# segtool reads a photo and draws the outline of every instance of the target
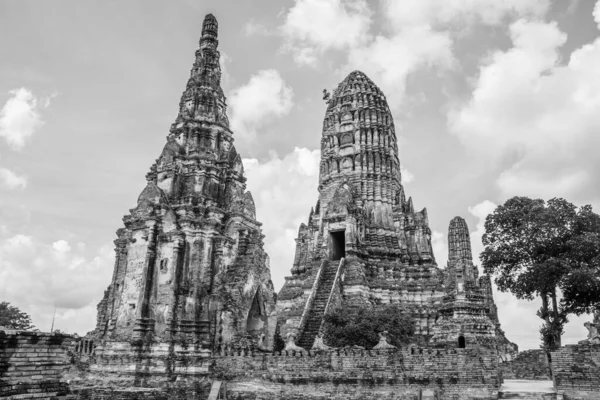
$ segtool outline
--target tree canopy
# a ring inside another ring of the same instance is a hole
[[[398,347],[409,342],[414,334],[415,324],[411,316],[398,306],[391,304],[377,307],[365,306],[354,308],[338,307],[328,312],[324,317],[324,340],[326,344],[335,347],[340,347],[357,345],[370,349],[379,343],[379,333],[387,330],[389,343]]]
[[[34,329],[30,316],[16,307],[15,306],[11,306],[9,302],[0,302],[0,326],[16,330],[29,330]]]
[[[486,218],[485,231],[482,240],[485,247],[480,257],[485,272],[494,276],[499,290],[512,292],[517,298],[530,300],[539,296],[543,304],[537,314],[546,322],[541,331],[544,347],[551,349],[560,346],[560,339],[568,315],[595,312],[600,308],[600,216],[594,213],[589,205],[578,208],[564,199],[554,198],[548,201],[513,196]]]

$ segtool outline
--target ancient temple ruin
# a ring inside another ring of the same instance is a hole
[[[123,219],[125,227],[117,231],[115,268],[112,281],[98,307],[98,324],[94,333],[100,358],[107,354],[126,356],[141,344],[155,350],[166,344],[173,358],[182,352],[196,362],[229,348],[273,349],[275,341],[293,335],[299,348],[310,349],[322,329],[324,315],[335,306],[401,304],[416,320],[418,341],[444,347],[484,347],[498,350],[508,342],[501,331],[488,277],[479,277],[472,260],[468,230],[464,220],[455,217],[449,228],[450,253],[447,269],[438,268],[432,249],[427,210],[416,211],[402,184],[394,122],[384,94],[363,72],[355,71],[342,81],[329,99],[323,125],[318,198],[306,224],[300,225],[293,268],[275,302],[267,257],[251,194],[246,189],[242,161],[234,146],[226,112],[226,100],[221,87],[216,18],[208,14],[203,25],[200,46],[165,147],[147,175],[147,185],[139,197],[137,206]],[[152,352],[146,354],[145,363],[154,363]]]
[[[337,88],[329,100],[323,126],[319,183],[319,197],[307,223],[300,226],[296,246],[296,253],[291,273],[279,294],[277,306],[278,316],[282,333],[294,332],[299,335],[299,344],[310,349],[322,322],[322,317],[332,303],[342,301],[347,304],[368,303],[376,304],[404,299],[414,305],[410,311],[418,323],[418,333],[427,333],[431,322],[435,317],[433,308],[425,305],[442,293],[442,277],[437,268],[433,254],[426,210],[415,211],[412,200],[406,198],[402,182],[394,124],[384,93],[363,73],[355,70]]]
[[[384,94],[364,73],[355,70],[340,83],[329,100],[323,124],[319,184],[319,198],[310,213],[308,223],[299,227],[293,268],[278,296],[277,315],[282,333],[297,335],[297,344],[310,350],[317,335],[322,331],[323,317],[333,306],[341,304],[347,307],[364,304],[376,307],[381,304],[398,303],[405,307],[417,323],[417,335],[435,345],[459,347],[474,346],[501,347],[506,351],[513,351],[500,328],[488,276],[480,277],[472,259],[468,229],[464,220],[458,216],[451,222],[449,232],[449,260],[446,270],[438,268],[432,249],[427,210],[415,211],[412,199],[407,199],[402,183],[397,141],[393,119]]]
[[[299,228],[293,265],[279,294],[275,295],[261,229],[228,121],[226,99],[221,88],[216,17],[207,14],[192,70],[162,152],[151,168],[136,206],[123,219],[124,227],[117,231],[115,264],[112,279],[99,305],[96,330],[84,339],[56,333],[8,332],[0,329],[0,379],[0,395],[81,399],[217,399],[220,393],[237,400],[406,399],[497,399],[504,374],[520,377],[524,371],[546,376],[551,369],[539,363],[536,354],[507,362],[519,349],[502,332],[489,276],[480,276],[472,256],[469,231],[465,220],[457,216],[449,223],[449,255],[442,269],[433,255],[427,209],[417,211],[403,187],[394,122],[384,94],[365,74],[357,70],[346,77],[328,99],[322,131],[318,198],[307,219]],[[336,307],[377,307],[391,303],[399,304],[416,322],[416,338],[406,346],[396,347],[388,343],[384,332],[374,349],[329,347],[321,335],[324,315]],[[566,347],[552,353],[556,387],[567,394],[571,383],[592,393],[600,389],[600,377],[594,364],[599,359],[598,320],[590,325],[590,338],[578,347]],[[23,375],[44,364],[49,371],[24,383]],[[572,367],[579,359],[586,367],[574,373]]]
[[[94,337],[108,344],[140,339],[155,343],[189,343],[200,349],[211,349],[217,345],[273,338],[275,326],[274,309],[274,291],[270,276],[268,256],[263,249],[262,225],[257,221],[252,195],[247,191],[241,158],[236,149],[226,113],[226,100],[220,85],[221,76],[217,36],[218,24],[214,16],[208,15],[204,21],[200,43],[187,85],[180,101],[178,115],[170,130],[162,152],[146,176],[147,184],[138,199],[137,205],[123,220],[125,226],[117,231],[115,268],[112,280],[98,308],[98,319]]]
[[[507,340],[501,328],[496,306],[493,297],[491,281],[488,275],[479,276],[478,267],[474,265],[472,257],[470,236],[466,221],[460,217],[454,217],[450,223],[448,231],[448,244],[449,248],[448,261],[445,270],[444,295],[437,308],[436,320],[431,329],[431,342],[438,345],[443,344],[460,348],[481,346],[491,348],[496,348],[503,359],[510,359],[518,350],[516,345]]]

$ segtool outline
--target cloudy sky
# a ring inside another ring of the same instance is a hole
[[[496,205],[517,194],[548,199],[559,195],[579,205],[590,204],[600,211],[599,159],[600,99],[600,7],[592,0],[303,0],[55,1],[0,2],[0,300],[13,303],[30,314],[39,329],[50,330],[53,307],[57,305],[56,329],[83,334],[95,326],[95,308],[112,275],[114,233],[144,186],[146,172],[161,151],[193,62],[204,15],[213,12],[218,19],[223,81],[237,148],[243,157],[259,220],[263,222],[274,282],[278,290],[291,267],[296,230],[316,201],[320,136],[325,107],[321,90],[334,88],[351,70],[362,69],[385,92],[395,117],[406,190],[418,208],[428,207],[438,265],[445,266],[447,225],[453,216],[463,216],[471,228],[474,251],[480,251],[483,219]],[[497,293],[500,317],[508,337],[522,348],[535,348],[539,345],[537,302],[521,302],[507,294]],[[581,318],[572,318],[563,340],[570,344],[586,337]]]

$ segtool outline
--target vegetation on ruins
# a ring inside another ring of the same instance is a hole
[[[327,313],[324,317],[324,340],[327,345],[335,347],[354,346],[361,346],[370,349],[379,343],[379,332],[388,331],[387,339],[389,343],[398,347],[409,342],[415,333],[415,323],[411,316],[398,305],[391,304],[374,308],[368,305],[357,307],[338,307]]]
[[[0,302],[0,326],[16,330],[31,330],[35,328],[32,324],[31,317],[27,313],[23,312],[18,308],[12,305],[8,302]]]
[[[513,196],[486,218],[485,233],[482,238],[485,248],[481,255],[482,264],[485,272],[495,276],[495,281],[501,291],[511,291],[517,298],[530,300],[536,297],[541,297],[542,305],[537,315],[545,321],[540,330],[543,348],[550,350],[560,347],[564,324],[568,322],[567,315],[594,312],[600,309],[600,216],[594,213],[590,204],[578,208],[564,199],[554,198],[548,201]]]

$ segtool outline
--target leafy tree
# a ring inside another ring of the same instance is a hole
[[[338,347],[357,345],[370,349],[379,343],[379,332],[388,331],[388,342],[398,347],[409,342],[415,331],[415,324],[411,316],[406,313],[403,309],[396,305],[387,305],[385,306],[373,307],[365,306],[356,308],[338,307],[328,312],[324,317],[324,342],[331,346]]]
[[[0,302],[0,326],[2,326],[10,329],[21,330],[30,330],[34,329],[30,316],[20,310],[16,306],[11,306],[9,302]]]
[[[569,314],[580,314],[600,309],[600,216],[594,213],[589,205],[578,208],[562,198],[554,198],[548,201],[513,196],[486,218],[484,235],[482,239],[485,247],[480,257],[485,272],[495,276],[495,281],[501,291],[511,291],[517,298],[531,300],[535,297],[541,297],[542,305],[537,314],[545,323],[540,330],[543,346],[548,350],[560,347],[563,328]]]

